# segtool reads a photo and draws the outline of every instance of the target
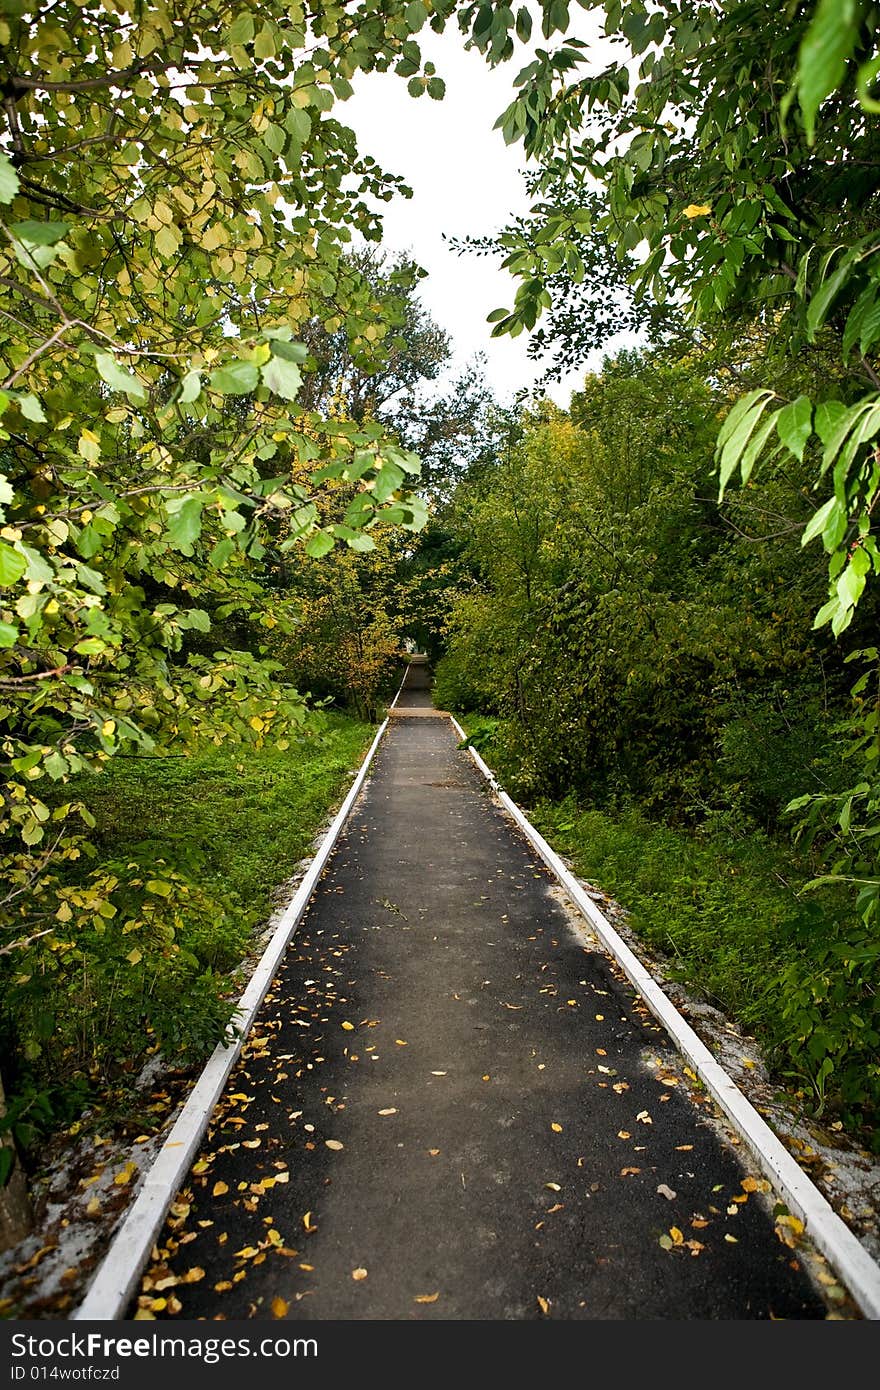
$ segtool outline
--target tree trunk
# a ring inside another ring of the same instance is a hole
[[[14,1166],[6,1184],[0,1188],[0,1254],[18,1244],[32,1229],[33,1219],[24,1172],[17,1155],[11,1134],[0,1130],[0,1146],[12,1148],[14,1156]],[[0,1076],[0,1118],[5,1114],[5,1097]]]

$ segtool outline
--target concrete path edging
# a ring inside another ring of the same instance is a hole
[[[234,1021],[240,1033],[231,1046],[218,1045],[205,1066],[115,1236],[80,1306],[71,1315],[71,1321],[109,1321],[122,1319],[173,1199],[185,1178],[224,1087],[291,938],[304,915],[310,899],[366,779],[374,756],[389,723],[384,719],[337,814],[321,842],[304,877],[279,922],[237,1006]]]
[[[711,1053],[562,861],[500,784],[475,748],[466,749],[493,792],[558,880],[665,1030],[749,1148],[760,1167],[793,1214],[802,1222],[812,1241],[830,1263],[867,1319],[880,1320],[880,1268]],[[450,720],[464,742],[468,735],[452,714]]]

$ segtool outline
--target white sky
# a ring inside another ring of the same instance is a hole
[[[517,282],[492,258],[456,255],[444,244],[443,236],[480,236],[496,232],[512,217],[529,208],[521,172],[525,161],[521,145],[507,147],[493,123],[512,98],[514,78],[529,59],[526,51],[520,48],[511,61],[491,71],[480,53],[465,50],[457,31],[438,36],[427,30],[417,36],[424,56],[434,61],[448,88],[442,102],[407,95],[406,80],[391,74],[361,74],[355,81],[355,95],[337,110],[339,118],[355,129],[363,152],[372,154],[386,171],[403,176],[413,191],[413,198],[382,205],[388,251],[407,251],[430,273],[418,288],[423,304],[452,338],[457,368],[482,351],[487,357],[486,377],[499,400],[508,401],[518,388],[531,385],[546,367],[526,357],[527,337],[491,339],[486,317],[493,309],[512,305]],[[548,392],[560,405],[567,406],[571,391],[581,386],[585,370],[599,366],[601,352]]]

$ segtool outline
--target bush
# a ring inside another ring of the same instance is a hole
[[[799,896],[809,872],[807,866],[764,836],[700,838],[693,833],[661,825],[634,811],[613,816],[580,806],[570,797],[559,803],[541,802],[532,811],[533,820],[556,848],[571,858],[577,872],[619,898],[636,933],[672,959],[672,973],[741,1022],[757,1037],[778,1077],[807,1089],[817,1115],[831,1112],[865,1134],[867,1144],[880,1152],[880,998],[876,987],[880,945],[869,938],[843,888]]]

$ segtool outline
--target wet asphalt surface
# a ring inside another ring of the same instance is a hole
[[[367,783],[261,1010],[183,1190],[179,1193],[127,1317],[320,1320],[823,1319],[828,1311],[785,1227],[775,1227],[769,1198],[651,1015],[560,899],[555,882],[487,790],[447,719],[427,716],[393,719]],[[424,673],[416,666],[399,704],[404,714],[431,706]]]

